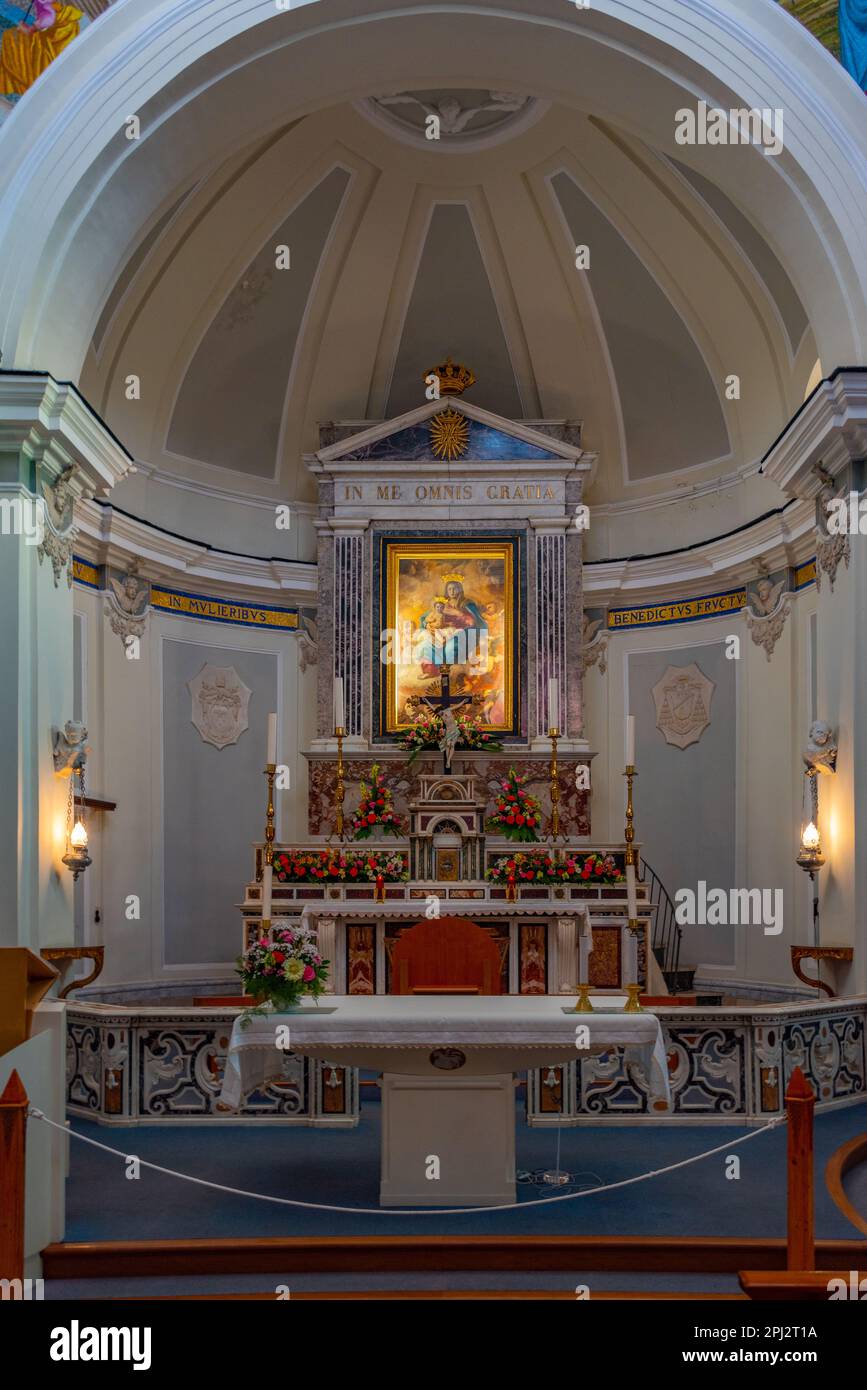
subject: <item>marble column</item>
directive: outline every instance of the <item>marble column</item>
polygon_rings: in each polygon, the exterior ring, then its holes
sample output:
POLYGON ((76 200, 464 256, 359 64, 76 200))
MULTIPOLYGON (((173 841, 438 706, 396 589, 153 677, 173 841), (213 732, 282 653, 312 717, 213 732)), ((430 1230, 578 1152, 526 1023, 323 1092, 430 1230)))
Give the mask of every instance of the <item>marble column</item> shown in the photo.
POLYGON ((535 663, 531 663, 534 687, 531 702, 533 725, 528 731, 532 746, 548 748, 548 683, 550 678, 557 682, 559 692, 560 726, 563 735, 560 747, 564 752, 583 746, 582 711, 582 676, 580 660, 576 659, 575 636, 580 646, 581 614, 581 563, 580 536, 573 528, 570 535, 571 517, 531 521, 534 537, 533 636, 535 648, 535 663))
POLYGON ((333 680, 341 676, 344 687, 346 747, 367 747, 369 717, 364 698, 369 668, 370 632, 369 567, 366 561, 368 542, 366 521, 329 521, 318 522, 319 538, 318 557, 320 602, 318 632, 320 647, 319 678, 319 740, 333 747, 333 680))

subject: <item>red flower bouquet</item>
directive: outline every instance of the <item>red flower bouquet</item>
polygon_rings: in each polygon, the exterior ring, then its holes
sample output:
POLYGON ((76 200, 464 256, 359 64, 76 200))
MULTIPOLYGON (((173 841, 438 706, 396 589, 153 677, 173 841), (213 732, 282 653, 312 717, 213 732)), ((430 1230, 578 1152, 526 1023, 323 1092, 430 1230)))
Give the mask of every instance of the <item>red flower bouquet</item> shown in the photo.
POLYGON ((508 776, 501 784, 495 800, 496 813, 486 821, 486 828, 511 840, 527 842, 538 841, 538 832, 541 822, 541 810, 539 801, 523 789, 527 778, 516 773, 511 767, 508 776))
POLYGON ((378 765, 374 764, 371 769, 371 781, 370 788, 363 779, 360 785, 361 797, 358 807, 350 824, 350 830, 354 839, 365 839, 378 832, 399 837, 403 834, 403 822, 393 809, 391 792, 385 783, 384 775, 378 765))
MULTIPOLYGON (((409 752, 408 764, 412 765, 419 753, 425 749, 438 748, 443 737, 444 725, 441 715, 429 710, 422 710, 411 724, 401 740, 399 745, 409 752)), ((503 746, 493 731, 472 714, 461 711, 455 715, 455 721, 460 731, 460 737, 456 746, 457 750, 468 749, 490 752, 501 751, 503 746)))
POLYGON ((387 882, 399 882, 408 879, 407 853, 399 850, 388 852, 377 850, 364 851, 340 848, 315 851, 303 850, 286 850, 275 853, 273 863, 275 881, 282 883, 313 883, 326 880, 353 882, 369 882, 381 877, 387 882))
POLYGON ((522 882, 544 884, 591 882, 595 884, 611 885, 625 882, 625 876, 612 855, 602 855, 594 851, 587 854, 566 852, 562 858, 556 858, 547 851, 536 850, 524 853, 520 852, 498 858, 486 871, 485 878, 496 883, 522 882))

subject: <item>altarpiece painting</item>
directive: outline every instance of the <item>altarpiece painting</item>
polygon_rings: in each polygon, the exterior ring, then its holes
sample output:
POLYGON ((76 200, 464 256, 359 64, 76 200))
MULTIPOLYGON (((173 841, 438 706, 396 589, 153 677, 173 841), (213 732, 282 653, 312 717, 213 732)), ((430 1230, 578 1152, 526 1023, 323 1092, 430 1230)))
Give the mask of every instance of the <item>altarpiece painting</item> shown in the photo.
POLYGON ((519 717, 517 691, 520 658, 515 635, 520 631, 519 556, 514 538, 406 540, 383 538, 380 571, 383 644, 380 653, 380 734, 397 735, 413 720, 413 700, 437 693, 444 664, 448 666, 453 693, 476 697, 474 713, 481 722, 502 733, 513 733, 519 717))

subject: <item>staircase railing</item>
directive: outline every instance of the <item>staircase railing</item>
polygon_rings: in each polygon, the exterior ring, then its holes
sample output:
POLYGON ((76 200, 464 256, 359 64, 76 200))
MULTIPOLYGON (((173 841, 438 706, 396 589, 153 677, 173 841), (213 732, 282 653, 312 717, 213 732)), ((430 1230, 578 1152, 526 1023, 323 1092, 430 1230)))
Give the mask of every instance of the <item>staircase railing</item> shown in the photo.
POLYGON ((682 930, 676 921, 674 904, 665 886, 643 856, 641 861, 643 881, 648 885, 650 903, 657 907, 653 917, 652 948, 665 978, 672 976, 678 971, 682 930))

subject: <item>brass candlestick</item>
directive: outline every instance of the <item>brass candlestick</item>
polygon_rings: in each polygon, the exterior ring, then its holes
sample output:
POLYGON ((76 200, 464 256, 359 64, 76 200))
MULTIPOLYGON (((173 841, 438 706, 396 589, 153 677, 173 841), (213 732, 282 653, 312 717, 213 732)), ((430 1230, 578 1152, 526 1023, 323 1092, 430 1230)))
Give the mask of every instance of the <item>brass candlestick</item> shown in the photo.
MULTIPOLYGON (((265 844, 264 858, 262 862, 262 879, 264 884, 264 871, 266 867, 273 867, 275 827, 274 787, 276 771, 276 763, 269 763, 265 765, 264 774, 267 780, 268 796, 266 813, 265 844)), ((261 916, 260 929, 264 935, 270 931, 272 906, 269 910, 269 916, 261 916)), ((264 885, 262 891, 263 897, 262 907, 264 908, 264 885)))
POLYGON ((557 743, 561 731, 555 727, 551 727, 548 734, 552 746, 550 766, 550 789, 551 811, 550 838, 554 841, 560 838, 560 813, 559 809, 560 795, 557 755, 557 743))
MULTIPOLYGON (((644 1011, 640 1003, 640 986, 637 980, 627 985, 627 1002, 624 1008, 625 1012, 633 1013, 644 1011)), ((628 919, 627 926, 634 939, 635 945, 636 975, 637 973, 637 955, 638 935, 642 928, 641 923, 634 919, 628 919)))
POLYGON ((633 800, 633 780, 637 775, 634 765, 627 765, 624 774, 627 780, 627 794, 625 840, 627 845, 626 856, 626 864, 636 864, 635 852, 633 847, 634 837, 633 821, 634 817, 633 800))
MULTIPOLYGON (((634 828, 633 781, 637 775, 634 764, 626 765, 624 774, 627 780, 627 796, 625 838, 626 844, 625 862, 627 873, 627 885, 629 866, 633 868, 637 881, 637 854, 634 847, 634 828)), ((632 1013, 643 1011, 640 1001, 640 986, 638 982, 638 933, 643 929, 637 918, 627 916, 627 927, 633 938, 635 945, 635 961, 636 977, 635 981, 627 985, 627 1001, 624 1011, 632 1013)))
POLYGON ((336 726, 335 735, 337 742, 337 782, 335 792, 335 811, 336 833, 341 843, 344 839, 344 818, 343 805, 345 797, 344 769, 343 756, 343 741, 345 730, 343 726, 336 726))
POLYGON ((275 837, 275 821, 274 788, 276 769, 276 763, 268 763, 264 770, 268 787, 268 800, 266 814, 265 843, 265 853, 264 864, 273 865, 273 848, 275 837))
POLYGON ((577 984, 578 994, 574 1010, 575 1013, 592 1013, 594 1010, 588 990, 588 983, 582 981, 577 984))

